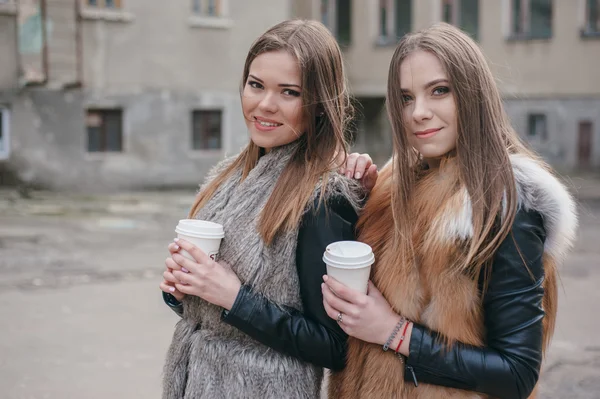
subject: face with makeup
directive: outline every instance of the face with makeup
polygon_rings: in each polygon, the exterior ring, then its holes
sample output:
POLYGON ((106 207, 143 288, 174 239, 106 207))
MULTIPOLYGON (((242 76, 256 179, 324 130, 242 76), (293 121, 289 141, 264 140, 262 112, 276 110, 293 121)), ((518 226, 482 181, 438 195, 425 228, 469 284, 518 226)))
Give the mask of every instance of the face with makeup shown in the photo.
POLYGON ((455 149, 458 137, 457 124, 457 112, 454 94, 446 73, 439 59, 432 53, 418 49, 412 53, 401 63, 400 70, 401 89, 403 98, 403 116, 405 123, 405 130, 410 144, 423 155, 424 159, 432 166, 436 165, 441 157, 455 149))
POLYGON ((306 129, 302 111, 302 102, 301 71, 296 59, 286 51, 273 51, 260 54, 252 61, 242 94, 242 107, 246 122, 252 141, 257 145, 268 150, 291 143, 300 137, 306 129))

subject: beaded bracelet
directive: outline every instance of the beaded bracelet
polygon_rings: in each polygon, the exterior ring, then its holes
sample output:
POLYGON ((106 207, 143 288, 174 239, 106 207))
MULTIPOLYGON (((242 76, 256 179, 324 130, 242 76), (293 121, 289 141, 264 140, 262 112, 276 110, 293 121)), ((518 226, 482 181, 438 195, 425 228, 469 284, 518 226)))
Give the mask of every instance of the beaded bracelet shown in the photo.
POLYGON ((389 345, 390 345, 400 329, 402 325, 406 322, 406 318, 402 316, 401 317, 399 321, 392 332, 387 341, 383 346, 383 350, 386 351, 389 349, 389 345))

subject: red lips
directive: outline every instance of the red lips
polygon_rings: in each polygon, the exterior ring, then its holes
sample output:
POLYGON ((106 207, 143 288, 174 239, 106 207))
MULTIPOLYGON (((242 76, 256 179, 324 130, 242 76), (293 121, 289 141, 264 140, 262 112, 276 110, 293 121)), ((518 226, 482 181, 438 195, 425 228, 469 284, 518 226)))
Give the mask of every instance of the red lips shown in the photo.
POLYGON ((432 129, 428 129, 423 131, 418 131, 414 133, 417 137, 421 138, 425 138, 430 137, 434 135, 442 129, 443 128, 436 128, 432 129))

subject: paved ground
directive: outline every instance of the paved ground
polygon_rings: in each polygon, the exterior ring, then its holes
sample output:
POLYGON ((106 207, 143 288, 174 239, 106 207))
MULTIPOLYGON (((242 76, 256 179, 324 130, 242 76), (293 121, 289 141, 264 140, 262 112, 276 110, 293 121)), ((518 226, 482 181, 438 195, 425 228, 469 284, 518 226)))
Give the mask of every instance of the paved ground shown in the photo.
MULTIPOLYGON (((38 192, 29 200, 20 199, 12 190, 0 190, 0 304, 0 321, 0 397, 10 399, 48 398, 53 399, 82 398, 159 398, 162 362, 177 317, 162 305, 158 284, 167 252, 166 245, 174 236, 173 229, 178 219, 185 215, 193 197, 193 192, 152 192, 97 196, 72 195, 38 192)), ((600 322, 598 316, 600 273, 600 182, 573 178, 571 182, 581 198, 582 225, 576 249, 562 270, 562 290, 557 332, 545 366, 541 398, 565 398, 582 399, 600 398, 600 322)))

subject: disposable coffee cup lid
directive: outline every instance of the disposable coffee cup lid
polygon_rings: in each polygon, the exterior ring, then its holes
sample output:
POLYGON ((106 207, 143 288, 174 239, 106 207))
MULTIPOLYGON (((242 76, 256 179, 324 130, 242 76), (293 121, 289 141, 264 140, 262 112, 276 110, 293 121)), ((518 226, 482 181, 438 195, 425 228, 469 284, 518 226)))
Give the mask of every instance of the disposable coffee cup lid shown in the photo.
POLYGON ((223 225, 208 221, 192 219, 184 219, 180 220, 175 230, 176 233, 190 236, 192 237, 222 239, 224 235, 223 225))
POLYGON ((332 266, 342 268, 359 268, 369 266, 374 263, 374 255, 370 246, 364 243, 356 241, 339 241, 328 245, 323 256, 323 261, 332 266))

